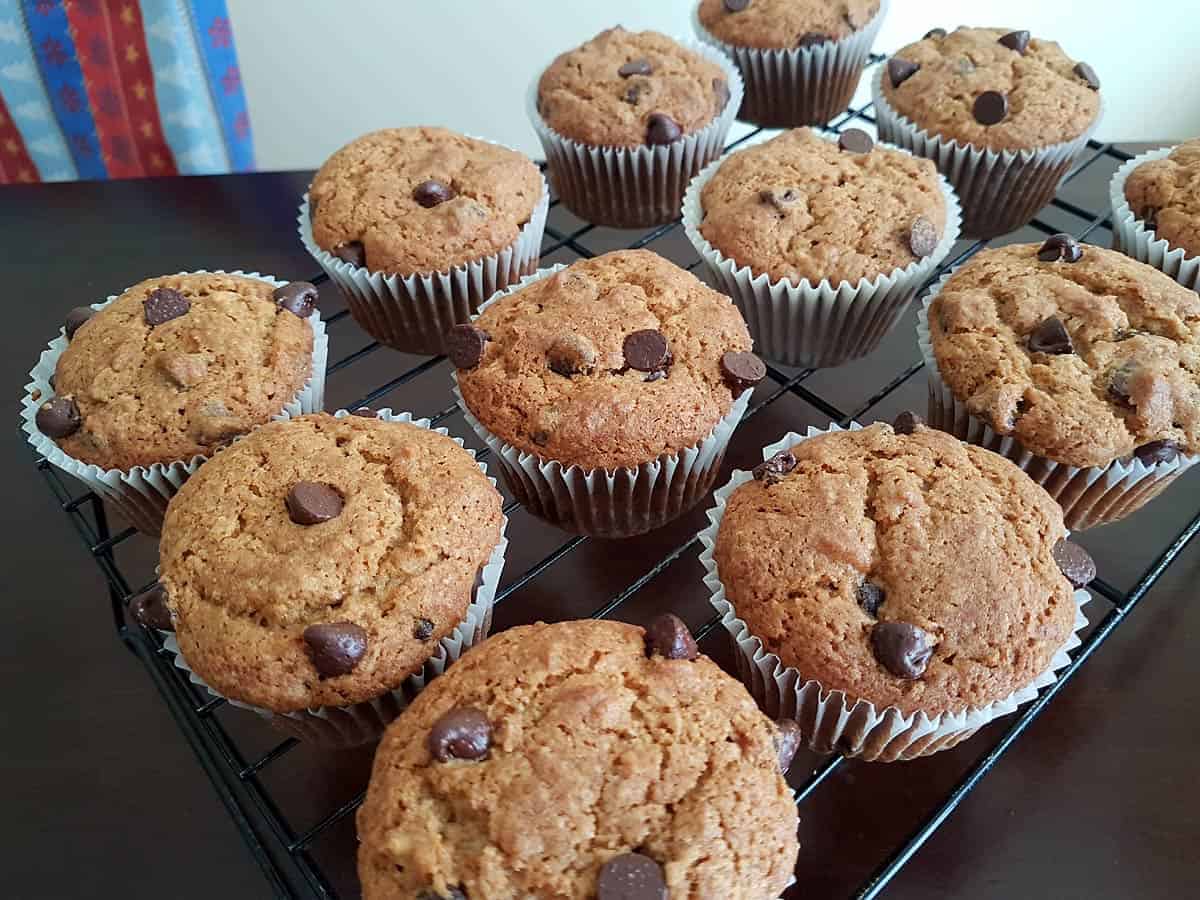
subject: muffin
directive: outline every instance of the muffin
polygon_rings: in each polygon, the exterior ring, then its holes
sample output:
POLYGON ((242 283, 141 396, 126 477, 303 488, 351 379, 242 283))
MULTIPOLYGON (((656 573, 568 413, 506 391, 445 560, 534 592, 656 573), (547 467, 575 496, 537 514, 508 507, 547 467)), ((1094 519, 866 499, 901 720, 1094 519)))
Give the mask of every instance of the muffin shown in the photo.
POLYGON ((352 317, 375 339, 399 350, 430 354, 443 353, 442 338, 452 324, 466 321, 489 296, 536 269, 549 200, 548 188, 535 163, 516 151, 437 127, 390 128, 366 134, 338 150, 316 173, 300 212, 300 234, 304 245, 345 294, 352 317))
POLYGON ((1163 490, 1178 474, 1196 462, 1200 439, 1200 297, 1162 273, 1117 252, 1078 244, 1068 235, 1056 235, 1042 244, 1013 245, 980 253, 932 291, 920 321, 919 339, 930 376, 930 420, 937 426, 1002 453, 1016 461, 1062 504, 1069 528, 1081 529, 1123 518, 1163 490))
POLYGON ((25 430, 38 453, 109 500, 141 531, 157 535, 168 500, 200 463, 235 438, 274 418, 314 411, 322 406, 327 342, 316 304, 318 290, 307 282, 284 283, 268 276, 198 272, 150 278, 99 304, 74 308, 67 314, 61 336, 50 343, 31 375, 24 403, 25 430))
POLYGON ((809 125, 825 125, 850 105, 886 11, 886 3, 876 0, 700 0, 693 23, 702 40, 717 47, 734 60, 745 82, 745 98, 738 118, 772 129, 809 125))
POLYGON ((759 351, 768 358, 793 366, 832 366, 870 353, 900 317, 915 294, 948 253, 958 233, 959 207, 951 189, 932 162, 875 142, 858 128, 827 139, 807 129, 794 129, 764 143, 735 152, 705 169, 689 188, 684 205, 684 229, 717 282, 742 310, 759 351))
POLYGON ((963 27, 949 34, 939 29, 898 51, 876 75, 874 92, 880 137, 935 161, 956 189, 964 209, 964 234, 984 239, 1012 231, 1027 223, 1051 198, 1101 119, 1100 79, 1088 64, 1071 59, 1056 42, 1031 37, 1028 31, 963 27))
POLYGON ((329 743, 355 743, 375 736, 413 693, 489 630, 491 604, 503 557, 501 498, 471 454, 446 435, 404 418, 315 414, 265 426, 218 455, 181 489, 168 508, 160 548, 160 574, 182 664, 219 695, 272 715, 275 724, 301 736, 329 743))
POLYGON ((789 760, 777 751, 778 732, 737 682, 697 651, 682 621, 665 615, 648 629, 611 621, 576 621, 518 627, 488 640, 427 689, 387 732, 378 750, 365 802, 358 814, 359 872, 364 897, 570 898, 608 900, 637 897, 717 897, 746 900, 778 897, 789 882, 798 850, 796 806, 780 770, 789 760))
POLYGON ((890 426, 789 436, 764 452, 764 463, 718 491, 712 526, 702 537, 714 603, 737 646, 741 673, 768 714, 795 717, 811 749, 885 761, 914 758, 956 745, 988 721, 1013 710, 1065 664, 1086 592, 1074 593, 1096 574, 1087 552, 1068 541, 1060 509, 1043 489, 1006 459, 927 427, 909 413, 890 426))
POLYGON ((1175 147, 1150 151, 1127 162, 1114 176, 1110 188, 1114 227, 1114 246, 1140 261, 1151 264, 1190 289, 1200 289, 1200 140, 1193 140, 1175 147))
POLYGON ((568 530, 598 536, 629 536, 656 528, 686 511, 706 493, 716 475, 728 441, 747 404, 753 385, 766 374, 765 366, 750 352, 751 340, 741 316, 729 299, 653 252, 640 250, 613 252, 563 268, 545 270, 487 304, 471 326, 457 326, 449 341, 461 404, 469 422, 497 455, 510 489, 529 511, 568 530))
POLYGON ((616 26, 557 58, 540 75, 532 90, 529 115, 543 145, 551 176, 563 204, 578 216, 593 223, 625 228, 648 227, 675 219, 688 181, 719 153, 742 96, 741 78, 722 55, 704 46, 685 46, 657 32, 630 32, 616 26))

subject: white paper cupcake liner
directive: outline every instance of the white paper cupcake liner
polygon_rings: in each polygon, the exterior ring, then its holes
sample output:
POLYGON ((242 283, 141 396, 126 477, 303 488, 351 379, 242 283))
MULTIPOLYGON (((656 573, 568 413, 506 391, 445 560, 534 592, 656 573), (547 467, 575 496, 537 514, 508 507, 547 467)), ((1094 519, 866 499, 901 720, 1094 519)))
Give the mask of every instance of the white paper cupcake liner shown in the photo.
MULTIPOLYGON (((107 469, 72 458, 36 427, 36 414, 39 406, 55 394, 49 382, 54 373, 59 357, 69 344, 63 330, 50 343, 31 372, 22 402, 23 429, 30 444, 39 455, 61 470, 74 477, 111 504, 139 531, 154 536, 158 536, 168 501, 208 457, 200 454, 190 459, 124 470, 107 469)), ((328 342, 324 324, 317 309, 308 318, 313 334, 312 374, 300 392, 273 417, 275 421, 323 409, 328 342)), ((238 271, 227 273, 217 270, 210 274, 227 274, 263 280, 277 287, 287 283, 272 276, 238 271)), ((104 301, 90 305, 98 311, 116 300, 119 295, 111 295, 104 301)), ((209 274, 208 270, 198 270, 187 274, 209 274)))
MULTIPOLYGON (((491 433, 473 414, 462 397, 455 371, 453 392, 467 422, 494 455, 511 493, 529 512, 567 531, 598 537, 628 537, 654 530, 682 515, 702 499, 714 483, 731 436, 746 410, 753 390, 747 390, 734 400, 730 410, 699 443, 673 454, 666 453, 635 468, 589 469, 545 459, 517 448, 491 433)), ((540 270, 482 305, 481 310, 505 296, 566 268, 562 264, 540 270)))
POLYGON ((843 280, 835 286, 827 278, 814 285, 806 279, 798 283, 785 279, 771 281, 770 276, 739 265, 708 242, 699 230, 705 217, 700 197, 705 186, 730 153, 706 167, 691 183, 684 198, 682 213, 685 232, 721 290, 733 299, 746 321, 759 355, 788 366, 819 367, 835 366, 872 353, 905 312, 911 300, 948 255, 959 234, 962 210, 947 179, 937 176, 946 206, 946 222, 940 242, 928 257, 869 280, 863 277, 855 285, 843 280))
POLYGON ((1188 255, 1183 248, 1173 246, 1164 238, 1159 238, 1156 232, 1135 216, 1125 196, 1125 183, 1130 174, 1143 163, 1166 158, 1176 148, 1168 147, 1146 152, 1126 162, 1117 170, 1110 183, 1110 198, 1114 247, 1135 259, 1148 264, 1168 275, 1187 288, 1200 291, 1200 257, 1188 255))
POLYGON ((520 230, 514 243, 498 252, 445 271, 404 275, 377 272, 345 262, 317 245, 313 237, 308 193, 304 193, 298 214, 298 228, 301 242, 329 277, 342 291, 352 317, 371 337, 395 349, 406 352, 433 355, 444 354, 444 336, 454 324, 466 323, 488 297, 537 269, 549 205, 549 188, 543 175, 541 179, 542 194, 528 222, 520 230))
MULTIPOLYGON (((706 571, 704 581, 710 592, 710 600, 735 646, 740 677, 763 709, 771 717, 796 719, 808 747, 817 753, 841 752, 844 756, 884 762, 913 759, 953 747, 996 718, 1009 714, 1036 696, 1039 689, 1057 680, 1055 673, 1071 662, 1067 652, 1081 644, 1077 634, 1087 623, 1081 609, 1091 598, 1087 590, 1075 591, 1077 610, 1073 634, 1053 656, 1048 668, 1030 684, 991 704, 930 717, 924 712, 905 714, 896 707, 877 708, 869 702, 823 686, 820 682, 806 679, 799 670, 785 665, 776 654, 768 652, 727 599, 714 556, 716 540, 728 499, 737 488, 754 477, 750 471, 735 470, 729 482, 714 493, 715 506, 707 512, 711 524, 698 535, 704 548, 699 558, 706 571)), ((763 460, 806 439, 842 429, 833 424, 827 429, 809 428, 805 435, 792 432, 763 450, 763 460)), ((857 423, 851 423, 849 431, 861 428, 857 423)))
POLYGON ((682 197, 691 178, 720 153, 743 97, 742 78, 728 58, 714 48, 682 38, 678 42, 722 68, 731 95, 725 109, 705 127, 668 145, 626 147, 589 145, 560 135, 545 122, 538 110, 538 86, 542 72, 534 80, 527 94, 527 113, 543 146, 551 177, 561 203, 582 219, 595 224, 623 228, 644 228, 672 221, 678 214, 682 197))
POLYGON ((694 30, 701 40, 719 49, 735 62, 745 82, 745 97, 737 118, 768 128, 785 128, 809 125, 824 125, 849 107, 859 83, 873 44, 887 12, 889 0, 882 0, 879 11, 864 27, 843 39, 802 48, 782 49, 761 49, 724 43, 709 32, 700 22, 697 7, 692 16, 694 30))
MULTIPOLYGON (((394 689, 368 701, 345 707, 317 707, 302 711, 281 713, 225 697, 209 685, 192 670, 183 656, 173 633, 162 631, 164 648, 172 654, 177 667, 188 672, 190 681, 235 706, 258 713, 278 729, 295 737, 328 747, 349 747, 369 742, 379 737, 388 724, 416 697, 429 681, 441 674, 467 650, 487 637, 490 631, 496 592, 503 569, 508 542, 505 533, 508 521, 506 516, 502 521, 500 539, 483 567, 471 600, 459 625, 440 641, 434 653, 419 671, 411 675, 394 689)), ((376 417, 385 421, 406 423, 428 429, 432 427, 429 419, 415 419, 407 412, 395 413, 386 407, 376 413, 376 417)), ((437 433, 451 437, 460 446, 464 446, 462 440, 449 434, 446 428, 433 428, 437 433)), ((339 410, 333 415, 342 417, 352 414, 345 410, 339 410)), ((487 475, 487 464, 479 462, 479 468, 487 475)), ((464 447, 474 458, 474 451, 464 447)), ((488 479, 495 486, 495 478, 488 479)))
POLYGON ((1080 151, 1084 148, 1103 118, 1105 106, 1102 99, 1095 119, 1084 133, 1073 140, 1031 150, 1005 151, 982 149, 928 132, 889 106, 881 84, 887 68, 883 63, 875 71, 872 81, 877 127, 880 138, 934 161, 954 187, 963 208, 963 235, 975 238, 989 238, 1008 233, 1028 223, 1053 197, 1080 151))
POLYGON ((1116 460, 1106 466, 1081 468, 1055 462, 1026 450, 1016 438, 999 434, 983 419, 971 413, 964 402, 956 398, 941 376, 933 349, 928 319, 930 306, 950 277, 948 272, 925 296, 918 314, 917 337, 928 375, 929 398, 928 417, 929 424, 970 443, 984 447, 1013 461, 1043 487, 1062 507, 1067 527, 1073 530, 1083 530, 1123 519, 1157 496, 1179 475, 1200 460, 1200 456, 1181 454, 1172 461, 1148 465, 1134 457, 1127 461, 1116 460))

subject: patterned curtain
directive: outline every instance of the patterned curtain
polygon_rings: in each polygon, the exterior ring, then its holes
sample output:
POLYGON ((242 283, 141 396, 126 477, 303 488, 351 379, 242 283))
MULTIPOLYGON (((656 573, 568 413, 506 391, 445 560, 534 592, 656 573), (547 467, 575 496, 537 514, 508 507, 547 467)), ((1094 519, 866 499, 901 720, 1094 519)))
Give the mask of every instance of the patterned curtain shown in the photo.
POLYGON ((253 142, 231 26, 224 0, 0 0, 0 184, 246 171, 254 168, 253 142))

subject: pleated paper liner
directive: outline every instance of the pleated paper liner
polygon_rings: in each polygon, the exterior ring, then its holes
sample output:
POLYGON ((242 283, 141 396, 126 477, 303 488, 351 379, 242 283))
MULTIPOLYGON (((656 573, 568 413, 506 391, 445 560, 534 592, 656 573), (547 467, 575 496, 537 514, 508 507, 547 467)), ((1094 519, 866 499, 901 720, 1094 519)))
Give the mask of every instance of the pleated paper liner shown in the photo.
MULTIPOLYGON (((714 493, 715 506, 707 512, 711 524, 698 535, 704 548, 700 556, 711 601, 735 647, 739 675, 764 711, 773 718, 794 718, 799 724, 808 748, 819 753, 841 752, 845 756, 884 762, 914 759, 956 746, 989 722, 1008 714, 1035 697, 1039 689, 1057 680, 1055 673, 1070 663, 1069 651, 1080 644, 1077 634, 1087 623, 1081 609, 1091 598, 1086 589, 1074 592, 1078 607, 1072 635, 1053 657, 1047 669, 1030 684, 986 706, 932 716, 920 712, 905 714, 896 707, 878 708, 873 704, 805 678, 802 672, 783 663, 777 655, 766 650, 761 640, 753 635, 726 596, 713 553, 728 499, 739 486, 753 479, 752 472, 735 470, 729 482, 714 493)), ((840 430, 835 424, 828 429, 809 428, 806 434, 791 433, 763 450, 763 460, 806 439, 840 430)), ((862 427, 853 422, 850 431, 862 427)))
MULTIPOLYGON (((139 531, 155 537, 159 534, 167 503, 187 479, 208 457, 204 455, 145 467, 137 466, 128 470, 106 469, 71 457, 36 427, 36 414, 39 406, 55 394, 49 382, 54 373, 59 357, 70 343, 62 331, 48 346, 31 372, 22 402, 23 429, 37 453, 59 469, 76 478, 114 507, 139 531)), ((310 378, 294 398, 282 405, 273 420, 286 419, 323 409, 328 342, 324 324, 317 309, 307 318, 313 333, 313 352, 310 378)), ((211 274, 227 274, 263 280, 276 287, 288 283, 272 276, 238 271, 230 272, 216 271, 211 274)), ((118 298, 119 293, 91 306, 94 310, 101 310, 118 298)), ((187 274, 209 274, 204 270, 198 270, 187 274)))

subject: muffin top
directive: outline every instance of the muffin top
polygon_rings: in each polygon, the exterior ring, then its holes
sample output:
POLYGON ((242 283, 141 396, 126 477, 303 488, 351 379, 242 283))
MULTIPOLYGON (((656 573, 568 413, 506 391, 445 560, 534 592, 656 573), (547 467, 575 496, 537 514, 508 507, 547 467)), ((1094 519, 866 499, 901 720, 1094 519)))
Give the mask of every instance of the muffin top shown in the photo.
POLYGON ((883 95, 893 109, 929 133, 990 150, 1016 150, 1036 148, 1070 141, 1082 135, 1095 121, 1100 111, 1099 81, 1091 67, 1069 58, 1056 42, 1029 37, 1027 32, 964 27, 944 36, 937 32, 896 52, 882 74, 883 95))
POLYGON ((1200 452, 1200 297, 1157 270, 1114 251, 1070 242, 1066 258, 1058 258, 1054 238, 1044 244, 1013 245, 980 253, 951 277, 930 306, 929 324, 938 370, 949 389, 998 433, 1015 436, 1026 449, 1057 462, 1079 467, 1102 466, 1133 453, 1147 463, 1172 460, 1179 451, 1200 452))
POLYGON ((1188 256, 1200 256, 1200 138, 1179 145, 1165 158, 1145 162, 1134 169, 1125 182, 1125 196, 1134 214, 1161 238, 1173 246, 1183 248, 1188 256))
POLYGON ((633 467, 699 443, 730 410, 735 397, 746 387, 728 370, 744 363, 752 342, 743 319, 730 299, 651 251, 617 251, 575 264, 492 302, 471 326, 458 326, 450 341, 460 389, 468 408, 490 432, 523 451, 587 469, 633 467))
POLYGON ((417 426, 361 417, 318 414, 266 425, 205 463, 169 503, 162 532, 160 568, 181 651, 189 666, 220 694, 278 712, 360 703, 394 688, 422 666, 465 615, 479 572, 501 537, 501 499, 469 453, 447 437, 417 426))
POLYGON ((298 394, 312 375, 313 329, 305 318, 315 306, 316 288, 300 281, 292 284, 310 299, 298 307, 266 280, 220 273, 153 277, 132 287, 80 325, 67 321, 74 336, 55 364, 56 399, 37 413, 37 426, 73 458, 105 468, 127 469, 206 455, 277 414, 298 394), (301 316, 287 310, 288 304, 300 310, 301 316))
POLYGON ((608 890, 638 863, 674 897, 715 897, 750 900, 779 896, 790 878, 798 848, 796 807, 779 768, 772 727, 742 686, 705 657, 669 659, 648 651, 642 628, 612 621, 577 621, 517 627, 485 641, 429 685, 389 728, 378 749, 366 801, 358 815, 359 873, 365 898, 434 896, 472 898, 550 897, 583 900, 633 896, 608 890), (461 740, 444 753, 449 735, 461 740))
POLYGON ((766 649, 825 688, 884 707, 934 715, 989 705, 1030 683, 1044 671, 1072 633, 1077 609, 1072 586, 1055 560, 1055 547, 1066 535, 1061 509, 1041 487, 1007 459, 920 424, 900 430, 879 423, 860 431, 833 433, 802 441, 761 467, 729 497, 716 541, 715 556, 729 602, 766 649))
POLYGON ((765 49, 790 49, 847 37, 868 24, 880 10, 880 0, 701 0, 698 9, 699 20, 707 31, 722 42, 736 46, 765 49))
POLYGON ((541 198, 544 183, 535 163, 516 151, 440 128, 415 127, 378 130, 359 138, 334 153, 317 172, 309 191, 313 237, 317 245, 347 262, 376 271, 403 275, 444 271, 494 254, 514 243, 541 198))
POLYGON ((721 253, 757 274, 766 272, 772 280, 855 282, 911 265, 933 252, 945 230, 947 211, 934 163, 873 142, 864 132, 843 135, 841 141, 824 139, 808 129, 795 129, 757 146, 738 151, 721 163, 700 196, 705 216, 699 231, 721 253))
POLYGON ((558 56, 541 76, 538 88, 538 110, 546 125, 565 138, 596 146, 635 146, 668 143, 704 128, 724 110, 730 98, 729 84, 721 67, 664 35, 653 31, 633 32, 617 27, 604 31, 581 46, 558 56))

